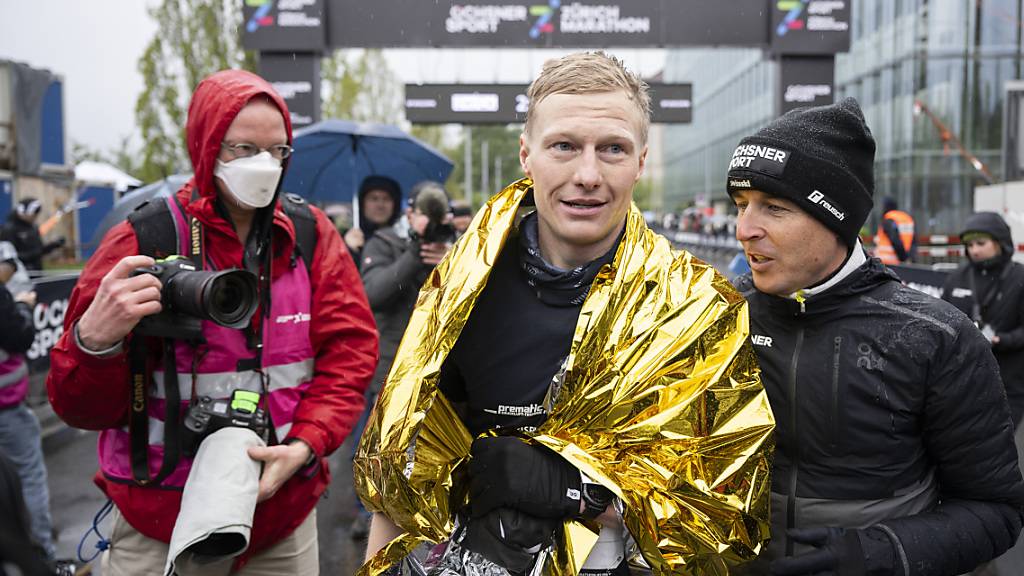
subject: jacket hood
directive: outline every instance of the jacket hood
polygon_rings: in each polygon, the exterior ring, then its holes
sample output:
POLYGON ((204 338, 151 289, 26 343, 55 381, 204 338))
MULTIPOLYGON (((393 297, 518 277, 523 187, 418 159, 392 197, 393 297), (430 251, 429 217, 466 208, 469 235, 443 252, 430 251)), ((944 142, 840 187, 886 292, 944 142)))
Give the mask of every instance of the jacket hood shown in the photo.
MULTIPOLYGON (((269 83, 255 74, 241 70, 223 70, 210 75, 201 81, 193 94, 189 109, 186 128, 188 149, 194 171, 193 186, 198 188, 200 196, 213 199, 216 195, 213 175, 221 144, 228 128, 242 108, 255 97, 265 96, 279 108, 284 120, 288 143, 292 144, 292 130, 289 111, 285 102, 269 83)), ((287 159, 282 165, 287 171, 287 159)))
POLYGON ((1010 228, 1002 217, 994 212, 978 212, 968 216, 963 229, 960 233, 961 237, 971 232, 980 232, 992 236, 999 244, 1002 250, 999 260, 1005 262, 1011 259, 1015 251, 1010 228))

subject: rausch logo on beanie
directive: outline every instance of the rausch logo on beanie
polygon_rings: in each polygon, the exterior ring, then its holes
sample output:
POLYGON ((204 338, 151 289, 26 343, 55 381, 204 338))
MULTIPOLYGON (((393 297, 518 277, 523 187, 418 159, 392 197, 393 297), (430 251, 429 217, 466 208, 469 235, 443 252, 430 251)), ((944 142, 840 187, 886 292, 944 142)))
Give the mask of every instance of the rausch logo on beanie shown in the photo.
POLYGON ((873 167, 875 143, 857 102, 850 97, 830 106, 796 109, 777 119, 753 135, 742 139, 733 154, 728 171, 727 190, 731 194, 739 190, 754 189, 790 200, 838 235, 845 244, 852 247, 873 206, 873 167))

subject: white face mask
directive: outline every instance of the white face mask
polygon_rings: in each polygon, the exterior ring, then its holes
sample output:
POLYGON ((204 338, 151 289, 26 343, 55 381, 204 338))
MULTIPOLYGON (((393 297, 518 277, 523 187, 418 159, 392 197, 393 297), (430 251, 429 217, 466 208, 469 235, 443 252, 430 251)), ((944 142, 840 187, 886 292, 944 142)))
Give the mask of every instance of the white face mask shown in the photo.
POLYGON ((218 159, 214 175, 222 180, 231 194, 241 205, 249 208, 256 209, 268 206, 273 199, 282 171, 281 161, 273 158, 269 152, 263 151, 254 156, 235 159, 229 162, 224 162, 218 159))

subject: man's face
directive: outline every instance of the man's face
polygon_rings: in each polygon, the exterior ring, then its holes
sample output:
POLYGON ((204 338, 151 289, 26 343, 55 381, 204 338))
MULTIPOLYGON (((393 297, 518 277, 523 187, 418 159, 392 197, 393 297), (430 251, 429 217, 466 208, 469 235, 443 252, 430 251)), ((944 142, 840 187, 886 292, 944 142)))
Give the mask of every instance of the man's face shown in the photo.
POLYGON ((643 170, 647 149, 642 139, 640 111, 622 90, 595 94, 557 94, 546 97, 536 106, 530 131, 521 136, 520 161, 525 174, 532 179, 538 216, 541 249, 546 259, 558 267, 573 267, 598 257, 612 247, 624 223, 632 198, 632 191, 643 170))
POLYGON ((454 216, 452 220, 452 224, 458 233, 463 233, 467 230, 470 225, 472 221, 472 216, 468 215, 460 215, 458 216, 454 216))
POLYGON ((16 271, 16 267, 13 263, 6 261, 0 263, 0 285, 6 284, 13 276, 16 271))
POLYGON ((736 237, 741 243, 749 261, 755 286, 760 292, 780 296, 788 296, 804 288, 815 285, 840 267, 846 259, 847 248, 834 233, 789 200, 756 190, 744 190, 733 193, 732 198, 738 210, 736 237))
POLYGON ((382 225, 387 223, 394 212, 394 199, 386 190, 374 189, 367 192, 364 196, 362 217, 375 224, 382 225))
POLYGON ((970 240, 966 244, 966 249, 971 260, 977 262, 988 260, 995 257, 1000 254, 1001 249, 998 243, 990 236, 980 236, 970 240))
MULTIPOLYGON (((283 117, 279 109, 268 101, 261 99, 253 99, 239 112, 230 125, 223 139, 224 144, 229 145, 247 143, 266 150, 275 145, 289 144, 283 117)), ((240 209, 252 210, 237 203, 221 179, 214 177, 221 198, 240 209)), ((236 158, 229 149, 221 146, 218 159, 227 164, 236 158)))

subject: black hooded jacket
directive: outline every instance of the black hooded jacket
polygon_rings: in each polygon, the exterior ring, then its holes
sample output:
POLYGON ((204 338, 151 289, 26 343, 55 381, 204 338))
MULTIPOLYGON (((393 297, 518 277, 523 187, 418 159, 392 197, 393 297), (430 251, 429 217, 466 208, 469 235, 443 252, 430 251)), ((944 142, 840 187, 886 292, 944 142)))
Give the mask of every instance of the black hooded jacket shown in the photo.
POLYGON ((1000 341, 991 347, 997 360, 1008 398, 1014 423, 1019 425, 1024 415, 1024 266, 1012 261, 1014 247, 1009 227, 997 213, 983 212, 969 216, 962 233, 982 232, 996 238, 1002 251, 995 261, 983 263, 968 261, 950 276, 944 286, 942 298, 950 302, 981 325, 989 325, 1000 341), (976 312, 981 318, 973 318, 976 312))
POLYGON ((891 558, 894 565, 868 573, 914 576, 950 576, 963 574, 1011 547, 1021 529, 1024 486, 1018 466, 1011 422, 995 361, 986 342, 967 317, 948 304, 902 285, 878 260, 872 258, 834 286, 802 303, 757 292, 749 275, 737 280, 737 287, 749 300, 752 341, 763 371, 762 379, 778 424, 772 483, 772 542, 760 562, 802 550, 785 536, 787 528, 821 525, 860 528, 877 525, 888 534, 894 551, 864 550, 867 558, 891 558))

